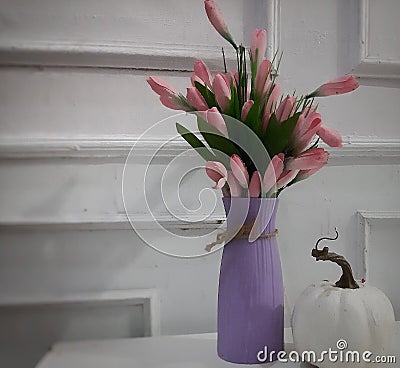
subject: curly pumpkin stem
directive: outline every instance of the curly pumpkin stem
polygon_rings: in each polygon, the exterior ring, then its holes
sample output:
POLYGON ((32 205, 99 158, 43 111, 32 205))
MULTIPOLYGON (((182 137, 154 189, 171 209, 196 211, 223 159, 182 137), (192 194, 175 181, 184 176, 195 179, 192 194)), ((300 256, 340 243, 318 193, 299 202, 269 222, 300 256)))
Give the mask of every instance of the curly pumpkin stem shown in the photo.
POLYGON ((318 261, 330 261, 339 265, 342 269, 342 277, 334 284, 338 287, 346 289, 356 289, 360 287, 355 280, 353 276, 352 270, 350 265, 348 261, 342 256, 332 252, 329 252, 329 248, 325 247, 321 250, 318 249, 318 245, 321 240, 336 240, 338 237, 338 233, 336 229, 336 238, 322 238, 318 240, 315 247, 312 251, 312 256, 318 261))

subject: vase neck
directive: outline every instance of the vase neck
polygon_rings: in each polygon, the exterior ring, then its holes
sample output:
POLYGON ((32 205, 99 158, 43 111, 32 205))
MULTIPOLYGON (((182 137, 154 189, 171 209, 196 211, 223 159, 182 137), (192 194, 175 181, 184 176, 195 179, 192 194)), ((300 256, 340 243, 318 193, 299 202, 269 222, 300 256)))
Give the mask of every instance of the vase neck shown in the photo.
POLYGON ((255 223, 262 227, 260 232, 273 232, 275 229, 275 221, 278 205, 278 199, 262 198, 246 198, 224 197, 223 201, 227 218, 227 225, 228 229, 242 226, 243 224, 247 225, 255 223))

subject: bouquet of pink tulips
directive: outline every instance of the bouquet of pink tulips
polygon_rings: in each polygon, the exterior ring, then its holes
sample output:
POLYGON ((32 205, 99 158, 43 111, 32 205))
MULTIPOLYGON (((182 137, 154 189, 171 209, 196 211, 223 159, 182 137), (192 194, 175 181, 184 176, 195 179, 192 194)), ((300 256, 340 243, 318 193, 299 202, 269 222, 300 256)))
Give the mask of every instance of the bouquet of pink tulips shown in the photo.
POLYGON ((344 76, 322 85, 311 93, 299 97, 294 95, 280 96, 280 88, 272 65, 281 63, 275 56, 272 61, 265 58, 267 43, 267 31, 258 29, 254 31, 248 56, 244 46, 236 44, 214 0, 205 0, 205 10, 211 23, 219 34, 234 47, 237 57, 237 71, 227 71, 224 57, 224 72, 218 73, 213 77, 205 64, 201 61, 194 62, 194 72, 191 77, 191 85, 184 96, 159 78, 151 77, 147 80, 150 86, 160 97, 161 103, 171 109, 193 112, 197 115, 198 127, 203 140, 177 123, 177 130, 182 136, 206 161, 206 173, 215 182, 214 189, 222 189, 225 196, 240 197, 277 197, 283 189, 312 175, 327 163, 329 153, 318 145, 320 139, 331 147, 342 147, 342 138, 338 132, 324 125, 316 107, 313 103, 315 98, 350 92, 359 87, 357 82, 353 76, 344 76), (256 134, 270 156, 263 172, 258 171, 252 161, 235 142, 230 141, 230 126, 228 116, 244 123, 256 134), (221 152, 230 159, 223 159, 221 152))

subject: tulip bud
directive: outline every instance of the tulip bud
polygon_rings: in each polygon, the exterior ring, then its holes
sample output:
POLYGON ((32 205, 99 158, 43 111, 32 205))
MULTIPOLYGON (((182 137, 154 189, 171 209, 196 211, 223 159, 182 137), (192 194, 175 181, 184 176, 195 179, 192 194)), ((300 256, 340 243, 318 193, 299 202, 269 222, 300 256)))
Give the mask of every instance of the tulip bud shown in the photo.
POLYGON ((259 66, 264 59, 267 46, 267 35, 266 30, 262 29, 257 29, 253 32, 251 40, 251 61, 258 63, 255 65, 259 66))
POLYGON ((187 96, 186 96, 188 103, 196 109, 196 110, 201 111, 207 110, 209 108, 208 105, 203 97, 197 88, 193 87, 189 87, 191 88, 187 88, 187 96))
POLYGON ((220 189, 224 186, 226 181, 227 181, 227 171, 225 167, 222 163, 215 161, 208 161, 206 164, 206 172, 210 179, 214 181, 215 183, 216 184, 212 187, 215 189, 220 189))
POLYGON ((213 86, 215 97, 219 107, 221 108, 222 112, 226 112, 229 107, 231 96, 231 92, 230 87, 227 83, 227 81, 225 77, 219 73, 214 76, 213 86))
POLYGON ((307 96, 307 98, 328 96, 342 94, 350 92, 358 88, 359 85, 356 79, 352 76, 346 75, 326 83, 322 85, 313 92, 307 96))
POLYGON ((230 161, 230 166, 233 174, 235 178, 243 188, 248 188, 249 178, 248 172, 243 162, 239 156, 235 154, 231 156, 230 161))
POLYGON ((204 3, 206 12, 210 22, 218 33, 230 43, 236 50, 238 47, 233 40, 232 36, 229 32, 228 28, 221 12, 214 0, 205 0, 204 3))

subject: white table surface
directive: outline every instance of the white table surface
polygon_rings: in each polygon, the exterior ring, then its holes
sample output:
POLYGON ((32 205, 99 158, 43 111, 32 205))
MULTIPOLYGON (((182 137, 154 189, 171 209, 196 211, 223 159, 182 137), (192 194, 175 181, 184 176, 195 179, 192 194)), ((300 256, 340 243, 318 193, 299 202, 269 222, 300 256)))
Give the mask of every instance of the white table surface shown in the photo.
MULTIPOLYGON (((216 351, 216 334, 208 334, 152 337, 140 338, 71 342, 57 343, 43 358, 35 368, 220 368, 235 367, 256 367, 247 365, 238 365, 225 362, 218 358, 216 351)), ((308 368, 313 366, 303 363, 282 363, 277 362, 261 365, 259 367, 308 368)), ((400 359, 400 323, 397 322, 396 338, 393 345, 396 349, 397 359, 400 359)), ((285 329, 285 351, 292 351, 293 347, 290 329, 285 329)), ((399 362, 391 366, 398 367, 399 362)))

